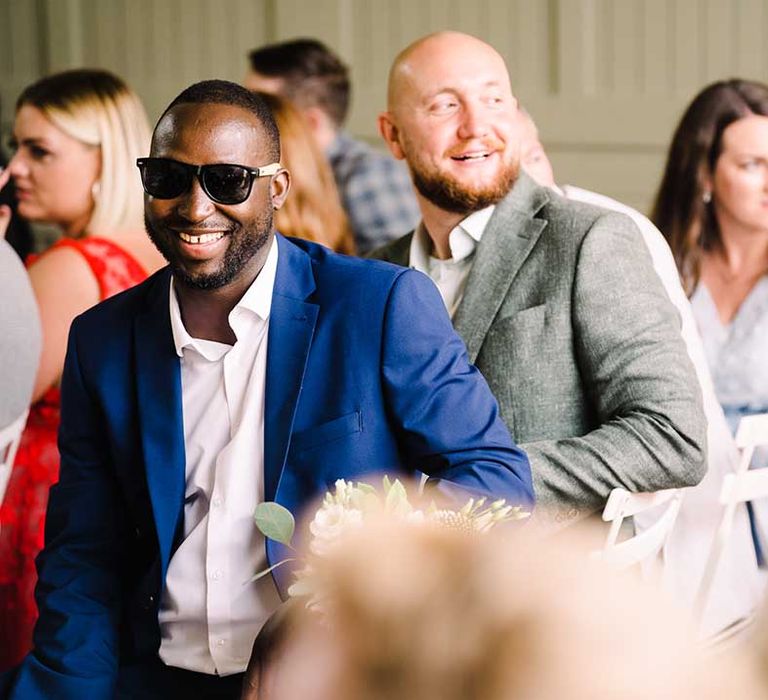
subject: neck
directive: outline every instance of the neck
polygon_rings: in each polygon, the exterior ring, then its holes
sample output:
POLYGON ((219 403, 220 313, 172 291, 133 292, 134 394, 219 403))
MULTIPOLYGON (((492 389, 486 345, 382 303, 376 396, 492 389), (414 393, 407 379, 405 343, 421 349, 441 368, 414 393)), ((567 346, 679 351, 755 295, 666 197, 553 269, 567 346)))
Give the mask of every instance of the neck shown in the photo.
POLYGON ((240 272, 235 279, 223 286, 215 289, 200 289, 186 285, 178 277, 174 277, 174 287, 178 299, 182 320, 188 333, 195 338, 230 344, 234 344, 237 338, 229 323, 229 314, 245 294, 260 272, 265 262, 270 246, 264 246, 240 272))
MULTIPOLYGON (((78 238, 87 234, 86 228, 89 224, 92 212, 90 210, 88 213, 77 219, 72 221, 58 223, 63 233, 68 238, 78 238)), ((97 232, 98 235, 101 235, 105 232, 97 232)))
POLYGON ((451 255, 449 243, 449 236, 452 229, 470 214, 464 214, 446 211, 442 209, 423 197, 420 193, 416 193, 421 212, 424 225, 432 242, 432 252, 436 258, 443 260, 450 259, 451 255))
POLYGON ((762 234, 733 225, 725 226, 721 225, 720 245, 713 252, 720 260, 728 272, 734 276, 761 274, 768 270, 768 231, 762 234))
POLYGON ((233 295, 222 289, 212 290, 204 290, 188 287, 177 278, 174 278, 174 286, 178 299, 182 320, 187 331, 194 338, 209 340, 230 344, 234 344, 236 337, 229 324, 228 315, 243 295, 233 295))

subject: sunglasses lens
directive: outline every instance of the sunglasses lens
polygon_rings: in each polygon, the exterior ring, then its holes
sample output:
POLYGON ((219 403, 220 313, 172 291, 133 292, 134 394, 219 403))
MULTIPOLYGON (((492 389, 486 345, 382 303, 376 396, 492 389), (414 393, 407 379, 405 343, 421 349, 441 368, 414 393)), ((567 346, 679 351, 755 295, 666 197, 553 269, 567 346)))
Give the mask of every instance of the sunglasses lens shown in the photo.
POLYGON ((249 195, 253 176, 244 168, 233 165, 210 165, 203 168, 203 182, 204 188, 210 197, 221 204, 237 204, 243 202, 249 195))
POLYGON ((145 191, 152 196, 158 199, 171 199, 179 196, 190 188, 192 173, 181 164, 173 161, 159 159, 146 161, 141 168, 142 181, 145 191))

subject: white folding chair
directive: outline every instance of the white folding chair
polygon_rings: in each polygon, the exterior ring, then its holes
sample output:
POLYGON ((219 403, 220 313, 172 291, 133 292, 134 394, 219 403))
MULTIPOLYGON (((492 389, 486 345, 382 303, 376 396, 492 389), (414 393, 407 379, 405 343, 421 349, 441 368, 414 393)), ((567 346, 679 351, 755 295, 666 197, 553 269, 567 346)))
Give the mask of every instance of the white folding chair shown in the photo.
POLYGON ((660 575, 662 559, 660 555, 677 517, 682 499, 682 492, 679 488, 647 493, 632 493, 622 488, 615 488, 610 494, 602 514, 603 520, 611 523, 604 547, 595 553, 596 557, 621 570, 639 565, 644 578, 660 575), (618 540, 622 524, 625 519, 651 509, 659 509, 658 517, 653 523, 642 531, 621 541, 618 540))
POLYGON ((730 536, 737 507, 742 503, 768 496, 768 469, 748 470, 756 448, 768 444, 768 413, 742 417, 736 433, 735 440, 739 453, 739 461, 735 472, 724 475, 719 500, 724 510, 717 529, 696 598, 694 610, 699 619, 705 610, 713 583, 725 545, 730 536))
POLYGON ((23 430, 27 421, 28 410, 25 410, 20 416, 9 425, 0 431, 0 503, 2 503, 10 476, 11 471, 23 430))

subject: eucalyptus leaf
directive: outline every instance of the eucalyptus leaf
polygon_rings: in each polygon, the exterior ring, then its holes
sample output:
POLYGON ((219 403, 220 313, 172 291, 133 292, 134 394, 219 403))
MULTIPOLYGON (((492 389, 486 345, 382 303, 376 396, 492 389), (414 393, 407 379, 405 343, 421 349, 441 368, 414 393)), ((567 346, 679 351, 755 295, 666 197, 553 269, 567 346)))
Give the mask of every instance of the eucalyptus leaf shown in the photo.
POLYGON ((265 537, 290 547, 295 528, 295 521, 291 512, 284 507, 274 502, 264 502, 257 505, 254 514, 254 518, 256 526, 265 537))
POLYGON ((296 560, 296 558, 289 558, 282 560, 262 571, 253 576, 248 582, 254 582, 260 579, 270 573, 275 569, 282 565, 296 560))

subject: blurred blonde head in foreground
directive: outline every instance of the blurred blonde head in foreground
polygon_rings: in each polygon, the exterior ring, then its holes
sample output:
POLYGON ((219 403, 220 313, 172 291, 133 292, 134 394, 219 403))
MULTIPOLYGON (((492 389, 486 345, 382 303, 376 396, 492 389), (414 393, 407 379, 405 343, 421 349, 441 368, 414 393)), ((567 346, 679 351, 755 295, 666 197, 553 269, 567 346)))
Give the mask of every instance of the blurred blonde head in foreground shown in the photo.
POLYGON ((286 640, 264 679, 267 698, 281 700, 300 697, 304 700, 552 700, 561 698, 597 700, 678 700, 719 698, 725 693, 738 698, 761 697, 752 681, 751 667, 739 657, 701 658, 687 624, 662 596, 626 576, 617 575, 590 561, 586 553, 592 543, 559 540, 556 547, 513 527, 480 536, 438 527, 427 527, 389 520, 369 523, 350 533, 327 556, 313 560, 326 595, 322 615, 296 605, 286 640))

